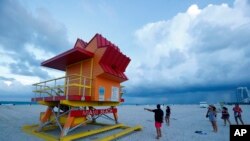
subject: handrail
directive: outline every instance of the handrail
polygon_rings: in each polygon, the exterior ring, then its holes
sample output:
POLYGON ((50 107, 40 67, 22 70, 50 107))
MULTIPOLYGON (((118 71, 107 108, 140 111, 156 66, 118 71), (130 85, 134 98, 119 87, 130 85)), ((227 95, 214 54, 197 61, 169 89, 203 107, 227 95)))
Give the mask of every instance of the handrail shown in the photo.
POLYGON ((74 76, 82 77, 86 78, 90 80, 92 80, 90 77, 78 75, 79 74, 71 74, 73 75, 69 75, 61 77, 48 80, 40 82, 33 84, 35 86, 42 83, 46 83, 52 81, 61 79, 74 76))
POLYGON ((35 85, 35 90, 33 90, 34 93, 42 95, 45 94, 51 96, 59 95, 62 94, 67 96, 69 93, 69 89, 73 87, 78 87, 79 89, 79 95, 80 95, 80 91, 84 91, 81 94, 81 95, 85 95, 86 93, 85 89, 91 89, 92 78, 91 80, 90 77, 80 76, 82 75, 72 74, 74 75, 70 75, 57 78, 48 80, 41 82, 33 84, 34 87, 35 85))

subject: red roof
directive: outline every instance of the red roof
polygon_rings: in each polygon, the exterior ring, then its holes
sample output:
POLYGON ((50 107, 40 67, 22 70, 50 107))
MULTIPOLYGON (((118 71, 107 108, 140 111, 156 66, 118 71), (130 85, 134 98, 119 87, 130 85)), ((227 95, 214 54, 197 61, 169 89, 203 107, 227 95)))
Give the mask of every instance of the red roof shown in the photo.
POLYGON ((99 63, 104 71, 105 72, 112 75, 120 78, 125 81, 126 80, 128 79, 126 75, 124 73, 130 61, 131 61, 130 58, 123 54, 117 46, 108 40, 100 34, 96 34, 94 38, 97 38, 97 44, 98 48, 106 47, 107 48, 101 59, 99 63))
POLYGON ((74 46, 74 48, 85 48, 88 44, 88 43, 78 38, 74 46))
POLYGON ((115 48, 111 46, 108 46, 99 63, 104 71, 105 72, 115 76, 124 79, 122 80, 126 80, 128 79, 126 75, 124 74, 125 70, 127 67, 130 61, 130 58, 123 54, 118 50, 115 48))
POLYGON ((119 46, 117 46, 108 40, 100 34, 96 34, 95 36, 97 39, 97 45, 99 48, 104 47, 113 47, 117 50, 120 51, 118 47, 119 46))
POLYGON ((69 50, 65 52, 50 59, 43 62, 42 61, 42 66, 43 66, 60 70, 65 71, 67 66, 74 63, 90 58, 94 56, 95 55, 91 52, 87 51, 84 49, 79 47, 75 47, 75 48, 69 50))
MULTIPOLYGON (((93 41, 93 39, 97 38, 97 47, 100 48, 105 47, 107 48, 101 59, 99 63, 105 73, 107 73, 116 77, 118 77, 125 81, 126 79, 127 81, 127 77, 124 73, 130 61, 131 61, 130 58, 123 54, 116 45, 111 42, 99 34, 96 34, 89 42, 89 43, 93 41)), ((73 49, 69 50, 42 63, 42 66, 44 66, 64 71, 66 70, 66 66, 92 57, 95 55, 93 53, 86 50, 85 49, 88 45, 88 43, 80 39, 77 39, 77 41, 73 49)))

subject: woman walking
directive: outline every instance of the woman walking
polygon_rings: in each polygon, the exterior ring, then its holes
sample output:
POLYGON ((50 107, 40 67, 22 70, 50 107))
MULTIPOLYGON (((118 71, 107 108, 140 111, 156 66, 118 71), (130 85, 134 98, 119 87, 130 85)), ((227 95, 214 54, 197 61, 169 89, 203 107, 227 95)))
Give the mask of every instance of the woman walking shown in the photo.
POLYGON ((207 117, 208 117, 210 122, 211 122, 213 128, 213 132, 215 132, 215 134, 218 130, 216 119, 216 107, 211 105, 208 107, 207 117))
POLYGON ((170 118, 171 110, 169 106, 167 106, 166 109, 166 113, 165 120, 167 125, 169 126, 170 124, 170 118))

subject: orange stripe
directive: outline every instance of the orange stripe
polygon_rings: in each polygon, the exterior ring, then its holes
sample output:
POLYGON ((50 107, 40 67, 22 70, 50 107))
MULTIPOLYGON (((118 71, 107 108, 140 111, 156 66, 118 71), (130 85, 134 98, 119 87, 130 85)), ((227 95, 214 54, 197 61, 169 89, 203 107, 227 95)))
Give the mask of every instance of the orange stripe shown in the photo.
POLYGON ((67 120, 64 126, 65 130, 67 128, 70 128, 74 120, 74 117, 72 117, 68 116, 67 120))
POLYGON ((50 117, 52 113, 52 108, 50 107, 48 107, 45 113, 41 119, 42 124, 43 123, 49 120, 50 117))

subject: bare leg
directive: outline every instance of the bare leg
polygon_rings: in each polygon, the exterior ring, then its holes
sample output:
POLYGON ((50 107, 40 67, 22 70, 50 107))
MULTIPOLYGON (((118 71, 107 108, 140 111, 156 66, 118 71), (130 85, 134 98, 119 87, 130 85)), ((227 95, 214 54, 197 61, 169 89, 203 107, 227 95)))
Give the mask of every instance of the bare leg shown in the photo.
POLYGON ((238 120, 236 116, 235 115, 235 119, 237 126, 238 124, 238 120))
POLYGON ((239 119, 242 124, 243 125, 244 125, 243 121, 240 115, 239 119))
POLYGON ((218 130, 218 129, 216 121, 214 121, 215 131, 216 133, 218 130))
POLYGON ((158 138, 158 128, 156 128, 156 132, 157 134, 156 138, 158 138))
POLYGON ((166 116, 165 121, 166 119, 166 123, 169 127, 170 123, 169 116, 166 116))
POLYGON ((212 123, 213 131, 216 132, 218 131, 217 125, 216 121, 212 121, 212 123))
POLYGON ((212 121, 210 121, 212 126, 214 132, 214 125, 212 121))
POLYGON ((156 138, 159 139, 160 135, 159 130, 159 128, 156 128, 157 136, 156 138))
POLYGON ((161 128, 157 128, 159 129, 159 137, 162 137, 161 130, 161 128))
POLYGON ((231 124, 231 123, 229 119, 229 117, 227 120, 229 124, 230 126, 231 124))

